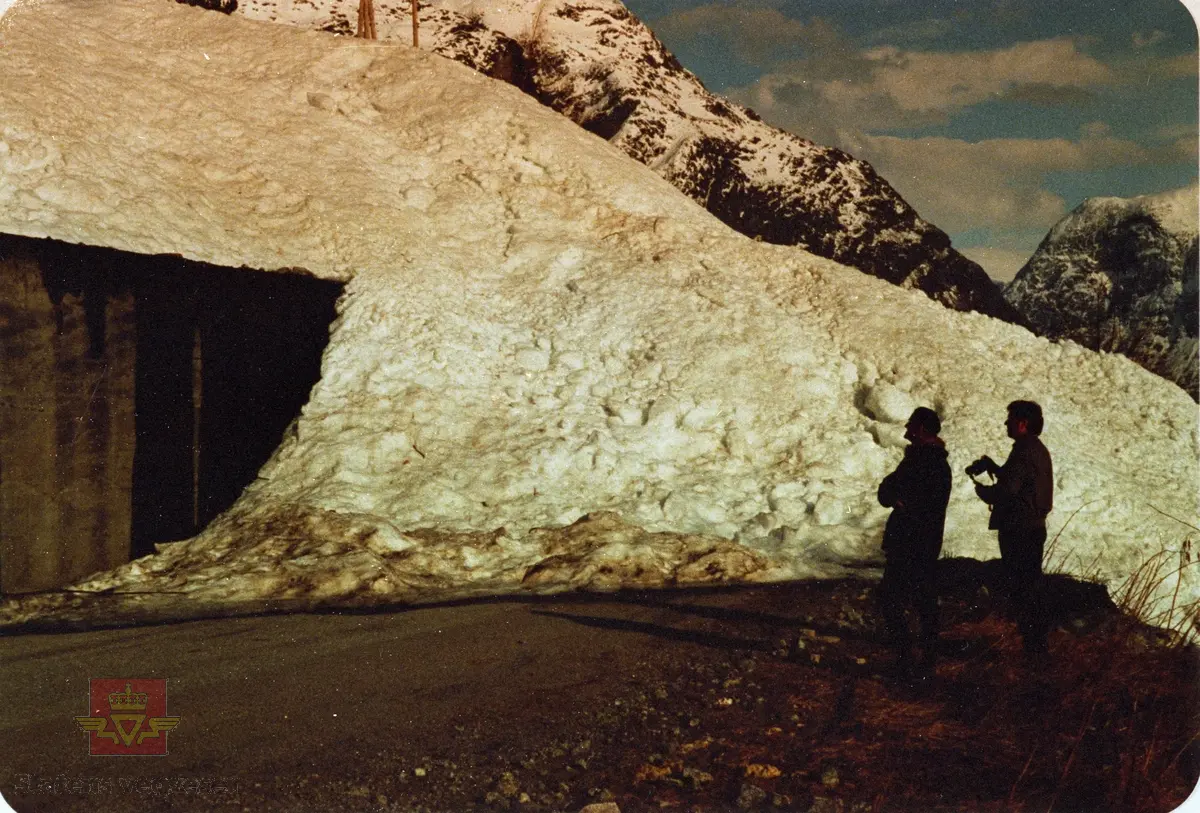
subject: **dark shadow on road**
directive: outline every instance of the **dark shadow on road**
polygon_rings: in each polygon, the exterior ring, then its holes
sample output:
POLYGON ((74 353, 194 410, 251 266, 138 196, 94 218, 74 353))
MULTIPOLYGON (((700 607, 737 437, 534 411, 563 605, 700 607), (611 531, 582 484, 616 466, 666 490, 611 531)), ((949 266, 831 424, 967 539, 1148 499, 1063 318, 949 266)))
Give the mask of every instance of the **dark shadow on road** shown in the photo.
MULTIPOLYGON (((836 636, 840 638, 873 641, 878 635, 862 628, 826 623, 810 618, 799 612, 793 616, 691 603, 682 603, 670 600, 665 593, 612 596, 613 600, 637 606, 669 610, 683 614, 734 625, 755 625, 771 637, 794 638, 799 630, 808 629, 822 636, 836 636)), ((865 607, 867 614, 874 614, 873 602, 865 607)))
POLYGON ((761 641, 728 636, 718 633, 680 629, 653 623, 600 616, 578 615, 556 611, 533 609, 531 614, 562 619, 586 626, 651 635, 671 640, 736 651, 763 651, 768 647, 761 641))
POLYGON ((673 601, 670 597, 678 594, 656 593, 614 595, 614 599, 623 603, 647 607, 666 609, 708 619, 733 623, 751 623, 775 626, 791 627, 804 625, 804 620, 802 616, 787 617, 787 616, 745 610, 673 601))

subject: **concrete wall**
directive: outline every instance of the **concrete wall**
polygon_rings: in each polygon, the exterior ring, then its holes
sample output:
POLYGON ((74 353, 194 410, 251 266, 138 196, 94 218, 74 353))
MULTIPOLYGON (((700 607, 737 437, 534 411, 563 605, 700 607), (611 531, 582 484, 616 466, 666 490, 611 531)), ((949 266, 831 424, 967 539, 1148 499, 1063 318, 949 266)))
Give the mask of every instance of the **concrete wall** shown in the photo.
POLYGON ((0 548, 0 590, 6 593, 48 589, 129 560, 131 470, 133 462, 134 311, 131 293, 111 296, 104 314, 105 346, 101 357, 91 357, 82 295, 66 293, 62 301, 62 332, 57 331, 54 311, 37 257, 28 243, 16 246, 10 242, 0 245, 0 548))

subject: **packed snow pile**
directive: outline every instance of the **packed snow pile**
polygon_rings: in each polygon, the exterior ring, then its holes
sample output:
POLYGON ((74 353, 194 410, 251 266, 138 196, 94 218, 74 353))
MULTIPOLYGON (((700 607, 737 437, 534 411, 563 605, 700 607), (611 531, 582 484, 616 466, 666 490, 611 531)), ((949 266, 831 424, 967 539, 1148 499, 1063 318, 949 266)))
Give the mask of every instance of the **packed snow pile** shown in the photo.
MULTIPOLYGON (((159 553, 79 583, 72 593, 7 602, 0 623, 48 620, 64 623, 235 612, 260 606, 301 607, 431 601, 471 595, 824 577, 877 562, 885 511, 875 501, 876 486, 901 457, 903 424, 916 404, 939 409, 955 475, 945 554, 994 558, 997 544, 962 468, 977 455, 1006 455, 1005 404, 1031 396, 1044 406, 1057 479, 1053 565, 1119 582, 1159 548, 1179 549, 1196 520, 1197 434, 1195 405, 1183 392, 1122 357, 1051 342, 981 314, 952 312, 927 298, 800 250, 751 241, 727 228, 648 169, 507 85, 415 49, 263 24, 155 0, 52 0, 13 8, 0 29, 0 231, 281 272, 303 272, 347 282, 317 386, 279 450, 235 506, 196 538, 163 545, 159 553)), ((1179 600, 1200 594, 1188 579, 1179 600)))
MULTIPOLYGON (((768 125, 752 111, 708 91, 619 0, 428 0, 419 4, 420 47, 467 64, 491 76, 504 77, 653 170, 739 232, 769 242, 800 247, 903 286, 920 290, 954 310, 972 310, 1019 323, 1021 318, 979 266, 954 250, 946 234, 921 218, 868 163, 768 125)), ((356 30, 359 0, 239 0, 237 12, 251 18, 346 34, 356 30)), ((403 43, 412 42, 411 5, 401 2, 375 4, 379 37, 403 43)))
POLYGON ((1198 337, 1200 294, 1198 287, 1197 236, 1200 226, 1197 186, 1136 198, 1095 198, 1087 200, 1053 227, 1034 255, 1005 289, 1005 294, 1042 336, 1070 339, 1093 349, 1122 353, 1187 390, 1195 398, 1200 397, 1200 365, 1198 337))

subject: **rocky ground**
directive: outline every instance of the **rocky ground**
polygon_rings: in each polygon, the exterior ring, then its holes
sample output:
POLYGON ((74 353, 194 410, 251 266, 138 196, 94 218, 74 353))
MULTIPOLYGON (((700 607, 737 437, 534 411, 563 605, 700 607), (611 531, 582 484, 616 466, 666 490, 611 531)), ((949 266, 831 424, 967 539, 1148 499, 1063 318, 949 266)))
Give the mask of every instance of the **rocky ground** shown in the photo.
POLYGON ((962 559, 943 563, 943 653, 931 674, 899 680, 878 634, 871 580, 478 603, 379 614, 232 619, 150 628, 8 638, 0 679, 11 688, 4 737, 27 745, 0 776, 0 790, 17 810, 429 811, 478 809, 524 811, 702 810, 1094 810, 1169 811, 1181 804, 1200 775, 1195 651, 1116 612, 1101 588, 1059 578, 1053 580, 1059 623, 1047 662, 1026 662, 1012 626, 987 590, 991 566, 962 559), (163 760, 88 760, 83 733, 71 730, 69 715, 81 714, 87 676, 119 676, 120 670, 170 677, 170 711, 183 719, 163 760), (115 787, 78 783, 101 775, 117 778, 115 787))

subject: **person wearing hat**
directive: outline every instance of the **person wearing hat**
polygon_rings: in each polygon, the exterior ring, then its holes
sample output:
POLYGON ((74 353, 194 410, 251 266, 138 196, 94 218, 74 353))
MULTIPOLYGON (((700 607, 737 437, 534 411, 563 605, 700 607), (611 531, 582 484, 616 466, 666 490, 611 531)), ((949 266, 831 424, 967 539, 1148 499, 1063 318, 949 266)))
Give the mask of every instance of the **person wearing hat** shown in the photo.
POLYGON ((882 506, 893 508, 885 527, 882 544, 885 566, 878 593, 888 638, 897 653, 897 668, 903 674, 912 668, 913 642, 906 615, 907 605, 914 604, 919 618, 923 667, 931 669, 935 660, 939 622, 936 565, 942 548, 945 518, 951 490, 951 472, 944 443, 939 436, 941 421, 936 412, 926 407, 918 407, 907 422, 905 436, 909 444, 898 467, 880 483, 877 497, 882 506))

